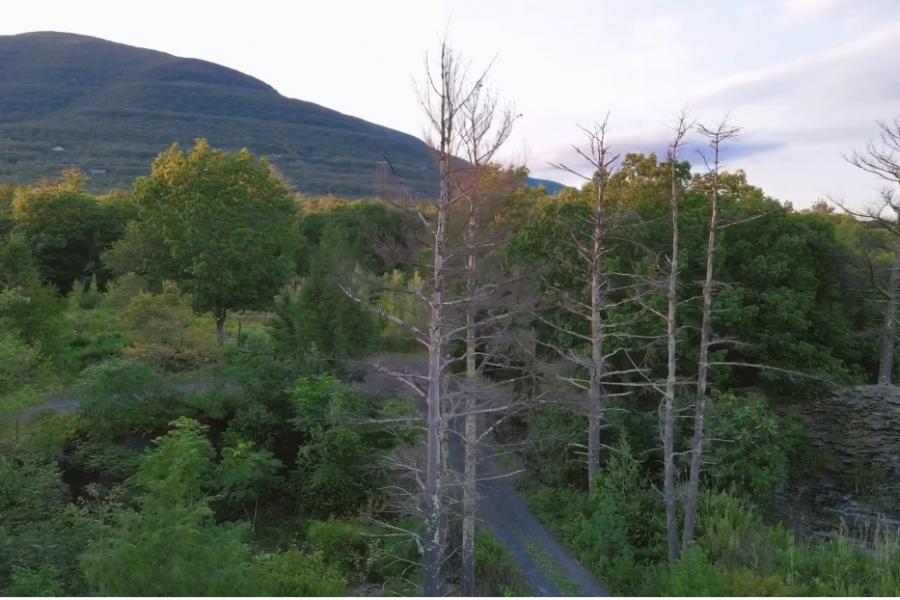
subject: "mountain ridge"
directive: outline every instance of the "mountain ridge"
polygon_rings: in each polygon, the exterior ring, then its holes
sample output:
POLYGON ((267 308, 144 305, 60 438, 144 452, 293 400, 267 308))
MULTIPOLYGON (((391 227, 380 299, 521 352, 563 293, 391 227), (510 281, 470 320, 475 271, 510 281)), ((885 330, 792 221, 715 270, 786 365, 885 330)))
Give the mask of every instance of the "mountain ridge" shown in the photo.
POLYGON ((153 158, 175 142, 189 147, 197 137, 207 138, 213 146, 234 150, 246 147, 268 159, 300 193, 366 197, 376 193, 378 175, 385 156, 416 195, 426 198, 435 196, 437 175, 426 145, 416 137, 311 102, 282 96, 274 87, 245 73, 202 59, 188 58, 79 34, 43 31, 0 37, 0 180, 24 183, 58 175, 63 168, 76 167, 91 175, 90 185, 95 191, 129 187, 135 178, 148 172, 153 158))

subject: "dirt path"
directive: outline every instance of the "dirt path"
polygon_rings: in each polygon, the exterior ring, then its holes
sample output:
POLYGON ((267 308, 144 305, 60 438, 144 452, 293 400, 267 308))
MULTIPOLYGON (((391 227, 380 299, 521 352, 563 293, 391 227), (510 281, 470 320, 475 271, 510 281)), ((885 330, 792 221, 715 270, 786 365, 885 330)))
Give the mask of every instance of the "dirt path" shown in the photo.
MULTIPOLYGON (((536 596, 608 596, 609 594, 593 575, 588 572, 555 540, 550 532, 530 511, 524 498, 516 488, 513 468, 494 458, 496 449, 488 442, 480 444, 479 453, 481 457, 478 467, 479 520, 481 526, 488 527, 505 546, 536 596)), ((393 377, 371 371, 360 384, 360 388, 373 393, 407 395, 410 391, 393 377)), ((390 370, 418 374, 425 373, 425 361, 417 356, 392 356, 381 359, 380 363, 390 370)), ((462 444, 458 437, 451 435, 451 461, 457 471, 461 471, 462 444)), ((460 422, 450 430, 462 431, 460 422)), ((421 407, 421 401, 417 399, 417 404, 421 407)))
POLYGON ((501 466, 500 461, 485 457, 479 465, 479 517, 483 524, 499 538, 509 551, 535 595, 542 596, 608 596, 609 594, 594 576, 581 566, 555 539, 549 531, 530 511, 524 498, 516 488, 515 475, 510 474, 511 467, 501 466))

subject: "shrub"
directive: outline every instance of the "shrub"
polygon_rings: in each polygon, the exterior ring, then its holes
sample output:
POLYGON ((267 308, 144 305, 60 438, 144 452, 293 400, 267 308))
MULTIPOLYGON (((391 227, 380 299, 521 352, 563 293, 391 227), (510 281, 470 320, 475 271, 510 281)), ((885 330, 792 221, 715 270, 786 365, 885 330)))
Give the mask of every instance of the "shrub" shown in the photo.
POLYGON ((220 497, 226 509, 234 509, 255 500, 272 489, 277 479, 276 473, 284 466, 267 450, 255 449, 252 442, 238 441, 234 445, 223 448, 221 452, 221 460, 217 468, 217 483, 221 490, 220 497))
POLYGON ((683 555, 677 564, 673 568, 662 567, 656 580, 651 579, 645 592, 651 595, 684 596, 728 596, 728 579, 722 570, 709 562, 702 548, 696 545, 683 555))
POLYGON ((163 370, 174 371, 195 368, 214 359, 219 353, 211 336, 193 328, 194 317, 189 296, 182 294, 173 282, 164 282, 161 294, 142 292, 131 299, 123 318, 123 325, 133 339, 132 345, 122 351, 124 356, 141 360, 163 370))
POLYGON ((481 528, 476 535, 475 555, 476 575, 475 579, 479 594, 483 596, 526 596, 533 595, 522 574, 506 547, 489 531, 481 528))
POLYGON ((309 544, 315 551, 320 553, 327 564, 336 566, 352 580, 360 583, 367 582, 372 583, 397 582, 405 576, 419 560, 418 551, 412 535, 408 536, 399 535, 396 530, 385 532, 379 528, 367 526, 350 521, 332 519, 327 521, 313 521, 310 525, 307 534, 309 544))
POLYGON ((16 337, 4 332, 0 334, 0 395, 7 394, 38 378, 45 367, 43 356, 38 348, 28 344, 16 337))
POLYGON ((54 567, 45 565, 36 568, 28 567, 13 567, 9 585, 4 592, 8 596, 36 597, 61 596, 65 593, 61 582, 61 573, 54 567))
POLYGON ((310 524, 307 535, 310 544, 329 564, 337 566, 342 572, 355 575, 364 581, 368 573, 367 561, 374 539, 370 530, 364 526, 347 521, 336 520, 314 521, 310 524))
POLYGON ((786 482, 788 473, 788 455, 796 447, 798 440, 798 429, 793 425, 782 425, 763 399, 753 396, 740 398, 730 394, 719 394, 714 397, 708 419, 709 438, 714 439, 708 451, 708 464, 705 469, 707 481, 717 489, 732 490, 750 497, 763 497, 780 488, 786 482))
POLYGON ((345 594, 347 583, 344 577, 330 565, 325 563, 319 554, 304 554, 294 548, 285 552, 276 554, 265 554, 257 559, 262 571, 261 576, 253 583, 258 583, 260 589, 253 591, 254 595, 298 597, 325 596, 341 596, 345 594))
POLYGON ((105 434, 120 435, 135 431, 149 431, 157 427, 161 412, 164 389, 162 379, 148 366, 142 363, 118 359, 111 359, 102 363, 88 367, 81 374, 75 384, 75 391, 80 403, 80 411, 92 424, 95 429, 105 434))

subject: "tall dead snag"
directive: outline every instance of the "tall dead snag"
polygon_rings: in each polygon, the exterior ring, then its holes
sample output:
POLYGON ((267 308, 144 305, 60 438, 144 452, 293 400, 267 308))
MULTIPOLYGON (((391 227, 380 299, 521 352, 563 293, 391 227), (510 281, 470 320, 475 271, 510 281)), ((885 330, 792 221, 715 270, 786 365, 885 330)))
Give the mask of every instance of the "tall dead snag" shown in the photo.
MULTIPOLYGON (((426 58, 425 84, 416 91, 427 120, 426 141, 434 153, 439 173, 439 195, 435 204, 417 202, 398 176, 387 156, 384 162, 398 190, 405 196, 406 207, 413 212, 429 235, 424 245, 431 251, 429 264, 419 266, 431 272, 426 284, 409 289, 394 289, 395 293, 410 294, 426 305, 424 323, 417 325, 390 311, 375 309, 382 317, 408 331, 426 349, 426 365, 422 375, 381 368, 384 372, 396 377, 425 399, 426 449, 424 463, 396 467, 412 472, 421 497, 420 509, 424 522, 424 532, 420 539, 424 572, 423 595, 435 596, 443 594, 443 567, 448 554, 448 525, 452 504, 449 491, 455 484, 446 480, 452 476, 450 437, 453 420, 466 412, 454 410, 454 400, 459 396, 449 375, 449 368, 456 360, 449 355, 450 343, 459 340, 468 327, 459 323, 460 308, 473 304, 475 298, 458 293, 458 274, 463 271, 458 264, 463 253, 457 246, 452 219, 467 196, 471 175, 465 162, 457 157, 465 144, 472 147, 482 158, 493 126, 484 131, 463 122, 467 114, 483 120, 484 102, 478 99, 484 87, 485 71, 476 77, 469 77, 467 68, 446 39, 442 42, 438 64, 434 68, 426 58)), ((476 265, 473 258, 471 265, 473 276, 476 265)), ((476 230, 474 223, 470 228, 473 235, 476 230)))
POLYGON ((589 333, 590 357, 587 366, 588 376, 587 399, 588 433, 587 456, 589 493, 594 493, 596 477, 599 471, 601 441, 600 436, 603 416, 608 399, 603 386, 605 366, 604 345, 606 334, 603 312, 605 307, 608 277, 604 270, 607 200, 608 185, 612 166, 619 156, 612 156, 607 142, 608 114, 603 122, 595 124, 592 129, 582 128, 588 139, 588 149, 573 148, 593 168, 593 175, 588 177, 565 165, 560 164, 555 166, 592 182, 594 186, 594 200, 591 219, 591 244, 586 257, 590 265, 589 333))
POLYGON ((711 318, 716 246, 716 234, 719 224, 719 180, 721 151, 724 144, 738 137, 740 128, 730 126, 725 119, 712 128, 701 124, 697 128, 698 132, 707 139, 713 160, 712 165, 707 164, 710 176, 710 206, 711 212, 708 237, 706 274, 703 286, 703 298, 696 396, 694 408, 693 436, 691 446, 689 478, 684 508, 684 526, 682 540, 682 545, 685 550, 693 543, 699 495, 705 437, 705 422, 709 365, 709 349, 712 335, 711 318))
MULTIPOLYGON (((878 385, 891 385, 894 366, 894 360, 897 332, 897 308, 900 291, 900 204, 893 199, 893 189, 885 188, 881 194, 883 202, 880 208, 861 214, 852 211, 841 205, 845 211, 856 216, 877 221, 895 236, 894 257, 888 287, 883 290, 886 302, 880 338, 880 355, 878 377, 878 385), (885 218, 885 211, 890 214, 885 218)), ((880 143, 873 141, 868 143, 864 152, 856 151, 846 159, 853 165, 862 170, 875 175, 895 185, 900 185, 900 117, 895 117, 893 122, 878 121, 880 143)))
POLYGON ((683 111, 675 128, 675 136, 668 150, 668 158, 671 175, 671 191, 669 200, 672 226, 671 249, 667 287, 666 335, 667 339, 667 372, 661 428, 664 460, 664 498, 666 509, 667 541, 669 562, 674 565, 678 559, 678 532, 676 483, 674 458, 675 454, 675 432, 677 368, 676 352, 677 348, 678 263, 679 245, 678 214, 681 189, 677 170, 678 164, 678 152, 691 125, 687 122, 687 115, 683 111))
POLYGON ((423 545, 424 575, 423 593, 427 596, 441 595, 443 561, 446 534, 443 530, 442 497, 443 449, 442 394, 444 367, 444 317, 445 301, 444 296, 446 231, 451 202, 451 171, 457 137, 456 127, 458 114, 464 101, 465 72, 460 67, 458 58, 445 38, 441 45, 439 71, 437 79, 426 62, 426 87, 419 97, 431 128, 431 144, 437 153, 439 168, 439 191, 433 235, 432 280, 429 311, 427 355, 426 428, 427 432, 424 495, 425 536, 423 545))
POLYGON ((466 175, 460 180, 461 191, 466 203, 464 233, 466 292, 465 315, 465 372, 467 393, 464 402, 465 421, 463 438, 464 450, 462 547, 462 596, 476 596, 475 565, 475 520, 477 485, 478 440, 478 400, 477 396, 478 362, 478 313, 483 290, 479 290, 479 256, 488 244, 479 239, 479 210, 484 211, 485 205, 492 200, 483 193, 488 168, 496 153, 510 135, 515 118, 512 107, 500 107, 496 96, 478 87, 463 105, 460 132, 468 164, 465 168, 466 175))

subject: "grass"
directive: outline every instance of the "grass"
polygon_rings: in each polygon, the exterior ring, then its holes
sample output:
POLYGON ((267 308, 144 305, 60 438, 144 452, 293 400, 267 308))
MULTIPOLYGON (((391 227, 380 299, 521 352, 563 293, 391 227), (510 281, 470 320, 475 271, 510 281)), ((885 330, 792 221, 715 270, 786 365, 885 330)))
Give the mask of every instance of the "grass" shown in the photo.
POLYGON ((480 595, 487 596, 529 596, 534 594, 508 550, 493 533, 482 528, 478 530, 476 537, 476 582, 480 595))
POLYGON ((566 595, 571 596, 577 595, 579 591, 577 585, 568 578, 559 566, 557 562, 543 549, 530 542, 526 548, 529 555, 534 561, 540 571, 548 577, 558 589, 566 595))

